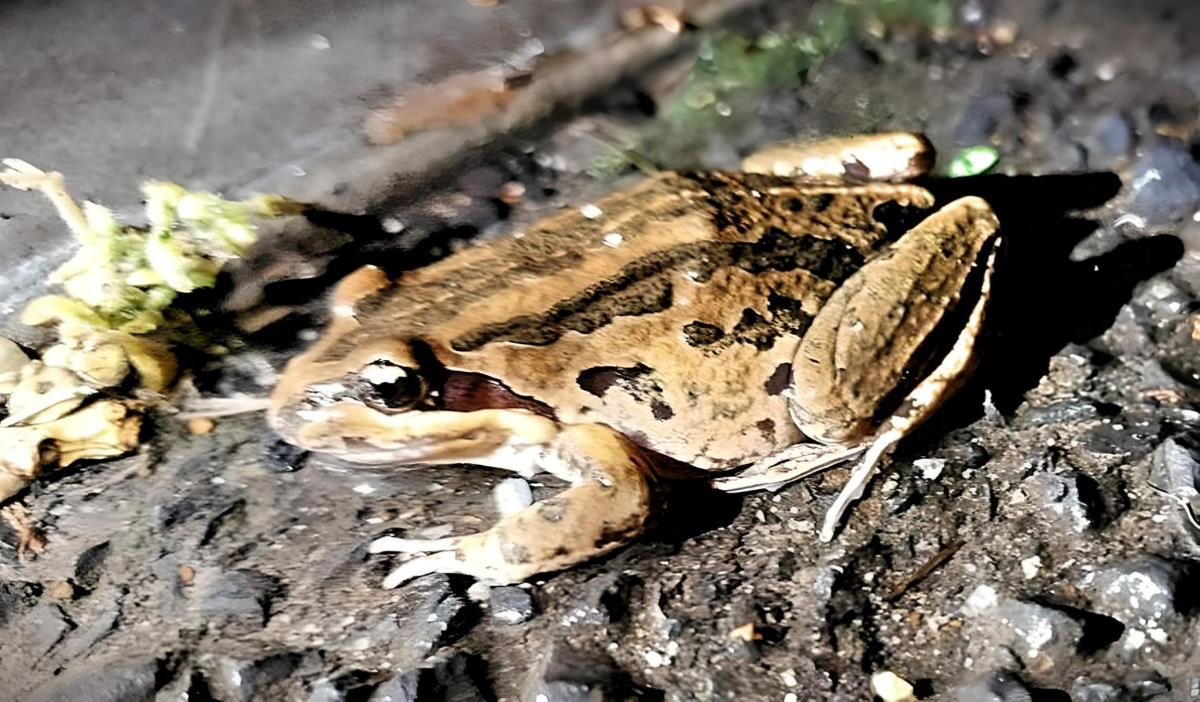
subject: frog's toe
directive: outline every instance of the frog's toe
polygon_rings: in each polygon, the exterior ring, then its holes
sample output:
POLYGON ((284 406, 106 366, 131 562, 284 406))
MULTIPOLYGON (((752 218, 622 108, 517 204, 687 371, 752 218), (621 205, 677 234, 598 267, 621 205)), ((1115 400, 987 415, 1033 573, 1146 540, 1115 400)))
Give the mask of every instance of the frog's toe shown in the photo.
POLYGON ((759 460, 739 473, 712 481, 713 487, 724 492, 740 493, 763 489, 771 491, 778 490, 793 482, 832 468, 858 457, 867 447, 860 445, 830 445, 815 443, 802 443, 793 445, 759 460))

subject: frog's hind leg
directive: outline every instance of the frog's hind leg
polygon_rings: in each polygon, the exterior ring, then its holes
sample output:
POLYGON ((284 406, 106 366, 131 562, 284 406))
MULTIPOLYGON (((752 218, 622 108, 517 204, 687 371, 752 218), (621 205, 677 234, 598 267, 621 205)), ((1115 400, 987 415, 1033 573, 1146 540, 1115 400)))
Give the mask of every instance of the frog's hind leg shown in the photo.
MULTIPOLYGON (((921 244, 918 238, 906 239, 913 234, 937 236, 956 221, 962 229, 976 232, 971 238, 960 238, 959 243, 977 241, 983 256, 978 296, 960 326, 954 343, 937 364, 879 425, 872 421, 879 393, 858 392, 863 388, 894 387, 897 379, 870 375, 880 366, 872 361, 876 348, 856 344, 857 335, 865 338, 871 330, 862 320, 869 315, 851 310, 854 297, 865 291, 885 300, 892 290, 911 297, 912 287, 898 284, 880 286, 874 270, 863 278, 864 268, 830 300, 813 326, 826 325, 819 335, 811 330, 804 343, 816 342, 797 354, 797 362, 807 361, 812 365, 800 365, 801 380, 794 379, 792 414, 803 432, 824 443, 795 446, 765 458, 750 468, 746 476, 736 476, 716 482, 717 489, 739 491, 761 487, 771 489, 862 455, 861 459, 826 515, 819 538, 829 542, 849 505, 861 496, 867 482, 898 442, 929 417, 970 373, 989 295, 998 242, 992 235, 998 224, 987 205, 976 199, 965 199, 944 208, 900 241, 921 244), (834 355, 836 335, 844 325, 850 333, 844 349, 865 355, 854 364, 839 363, 834 355), (842 393, 845 389, 859 405, 851 406, 842 393)), ((917 305, 903 297, 882 308, 913 313, 917 305)), ((960 276, 974 269, 975 256, 955 258, 960 276)), ((909 334, 908 343, 913 346, 927 334, 909 334)), ((893 343, 880 347, 891 351, 899 346, 893 343)), ((882 319, 889 322, 898 315, 887 315, 882 319)), ((888 257, 876 260, 886 266, 888 257)))
POLYGON ((930 416, 942 402, 968 375, 975 359, 975 343, 981 329, 990 286, 990 273, 995 257, 994 248, 988 259, 988 271, 984 277, 982 294, 973 307, 967 323, 949 352, 932 372, 907 395, 899 410, 886 421, 826 514, 819 537, 824 543, 832 540, 836 529, 850 504, 861 497, 867 484, 881 463, 900 441, 930 416))
POLYGON ((491 584, 517 583, 539 573, 558 570, 616 549, 641 533, 650 511, 649 462, 634 444, 605 426, 591 424, 566 426, 555 440, 553 455, 542 467, 574 484, 561 493, 504 517, 489 530, 469 535, 431 540, 415 540, 384 537, 370 544, 371 553, 392 552, 425 553, 401 565, 384 580, 384 587, 392 588, 414 578, 431 573, 465 574, 491 584))

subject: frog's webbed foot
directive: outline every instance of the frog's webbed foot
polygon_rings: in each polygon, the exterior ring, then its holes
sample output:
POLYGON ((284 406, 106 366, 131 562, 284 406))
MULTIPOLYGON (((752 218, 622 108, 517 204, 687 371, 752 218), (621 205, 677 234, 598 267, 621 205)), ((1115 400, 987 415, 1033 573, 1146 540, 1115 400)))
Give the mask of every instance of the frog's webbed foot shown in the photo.
POLYGON ((402 564, 385 579, 384 587, 392 588, 414 578, 433 573, 464 574, 492 584, 518 583, 536 574, 558 570, 613 550, 640 534, 650 510, 649 463, 636 446, 619 434, 601 425, 568 425, 556 439, 556 460, 542 467, 574 484, 561 493, 502 518, 494 527, 475 534, 439 539, 419 540, 384 537, 373 542, 368 549, 373 553, 390 552, 425 553, 402 564))

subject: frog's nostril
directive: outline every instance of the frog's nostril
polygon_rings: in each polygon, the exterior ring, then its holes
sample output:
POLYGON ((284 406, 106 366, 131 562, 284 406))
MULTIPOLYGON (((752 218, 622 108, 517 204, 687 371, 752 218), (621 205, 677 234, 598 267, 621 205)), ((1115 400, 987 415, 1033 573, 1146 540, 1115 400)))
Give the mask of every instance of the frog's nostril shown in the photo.
POLYGON ((424 398, 425 385, 421 377, 415 370, 384 360, 379 360, 367 365, 359 373, 359 377, 366 383, 361 396, 364 403, 375 409, 386 412, 393 412, 411 408, 424 398))

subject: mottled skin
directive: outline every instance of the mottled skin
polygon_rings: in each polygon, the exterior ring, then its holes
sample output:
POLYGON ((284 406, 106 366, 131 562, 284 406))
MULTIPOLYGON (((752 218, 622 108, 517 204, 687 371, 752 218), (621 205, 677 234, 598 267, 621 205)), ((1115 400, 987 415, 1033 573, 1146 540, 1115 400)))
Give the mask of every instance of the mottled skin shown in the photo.
MULTIPOLYGON (((504 467, 528 474, 545 469, 576 485, 478 535, 428 542, 384 539, 377 549, 434 552, 401 567, 388 584, 431 571, 464 572, 492 581, 513 581, 610 550, 639 532, 650 507, 648 480, 664 456, 705 470, 802 462, 805 470, 855 458, 876 440, 886 423, 901 436, 926 416, 968 368, 997 227, 988 205, 973 197, 954 202, 901 237, 884 224, 934 201, 921 187, 899 184, 832 185, 823 171, 773 175, 729 172, 669 173, 643 180, 596 203, 603 214, 592 219, 572 208, 540 221, 518 236, 472 248, 390 282, 377 269, 365 268, 344 281, 334 298, 335 319, 325 337, 289 365, 276 391, 272 420, 283 436, 305 447, 368 463, 462 462, 504 467), (806 443, 805 435, 832 448, 806 443)), ((907 154, 903 168, 923 170, 932 159, 926 142, 908 134, 859 139, 856 150, 881 145, 907 154)), ((837 175, 895 177, 895 172, 871 173, 858 156, 837 175)), ((775 173, 782 167, 776 151, 769 160, 775 173)), ((821 156, 840 151, 825 142, 821 156)))

